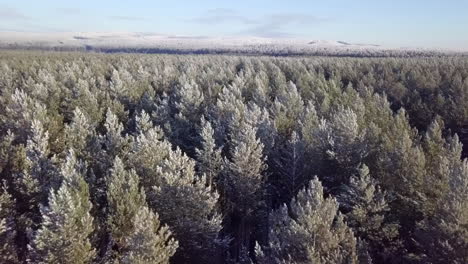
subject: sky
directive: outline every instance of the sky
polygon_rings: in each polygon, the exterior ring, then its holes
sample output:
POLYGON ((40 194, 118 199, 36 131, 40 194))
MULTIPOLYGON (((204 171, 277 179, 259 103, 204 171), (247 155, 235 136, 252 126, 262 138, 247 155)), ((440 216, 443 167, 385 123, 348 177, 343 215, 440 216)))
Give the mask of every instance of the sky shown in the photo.
POLYGON ((237 0, 233 1, 209 0, 169 0, 165 1, 151 0, 116 1, 106 0, 85 0, 75 1, 53 0, 0 0, 0 39, 2 31, 45 32, 135 32, 176 35, 217 37, 222 36, 245 36, 306 39, 315 40, 338 40, 354 43, 377 44, 392 47, 412 47, 468 49, 468 0, 345 0, 237 0))

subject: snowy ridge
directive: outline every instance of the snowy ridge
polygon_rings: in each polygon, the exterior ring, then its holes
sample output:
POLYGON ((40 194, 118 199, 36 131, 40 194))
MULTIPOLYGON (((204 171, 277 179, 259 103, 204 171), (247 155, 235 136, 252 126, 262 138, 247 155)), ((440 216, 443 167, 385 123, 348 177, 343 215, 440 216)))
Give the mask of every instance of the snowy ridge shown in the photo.
POLYGON ((149 46, 164 43, 199 45, 225 45, 234 46, 280 44, 291 45, 343 47, 356 46, 354 47, 364 46, 371 47, 374 45, 357 45, 351 44, 341 41, 313 40, 313 41, 302 39, 273 38, 255 37, 216 37, 194 36, 172 35, 166 35, 150 33, 110 32, 69 32, 51 33, 7 32, 0 32, 0 42, 5 43, 32 43, 37 42, 52 45, 88 45, 92 44, 96 45, 119 46, 123 45, 140 46, 149 46))
POLYGON ((169 35, 150 33, 113 32, 67 32, 45 33, 17 32, 0 32, 0 47, 7 48, 32 48, 55 49, 78 49, 108 52, 137 52, 160 53, 157 51, 182 51, 200 53, 239 53, 285 55, 352 55, 356 54, 366 56, 383 56, 384 52, 396 53, 401 52, 415 52, 419 53, 444 52, 427 49, 392 49, 373 44, 350 43, 345 41, 316 40, 300 39, 274 38, 252 37, 214 37, 169 35))

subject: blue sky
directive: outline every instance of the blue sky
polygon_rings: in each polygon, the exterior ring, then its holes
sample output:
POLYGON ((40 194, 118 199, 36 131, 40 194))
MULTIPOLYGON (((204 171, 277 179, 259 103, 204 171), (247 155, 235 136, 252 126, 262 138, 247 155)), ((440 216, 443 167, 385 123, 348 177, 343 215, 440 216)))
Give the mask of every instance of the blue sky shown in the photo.
POLYGON ((40 32, 63 31, 115 31, 146 32, 166 34, 200 36, 246 36, 285 37, 332 40, 339 40, 356 43, 367 43, 394 46, 457 48, 468 49, 468 0, 405 0, 382 1, 358 0, 333 0, 327 1, 319 0, 244 0, 228 1, 196 0, 146 1, 142 0, 124 1, 96 0, 67 1, 49 0, 0 0, 0 31, 29 31, 40 32))

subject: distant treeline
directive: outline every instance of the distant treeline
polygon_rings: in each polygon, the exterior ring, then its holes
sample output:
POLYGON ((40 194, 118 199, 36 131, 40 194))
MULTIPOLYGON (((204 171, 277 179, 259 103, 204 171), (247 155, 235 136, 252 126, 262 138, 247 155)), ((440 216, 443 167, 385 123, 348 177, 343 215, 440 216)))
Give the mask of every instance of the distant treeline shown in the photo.
POLYGON ((167 45, 160 47, 130 47, 98 46, 92 45, 76 46, 58 45, 60 46, 25 44, 0 44, 0 50, 31 50, 54 51, 81 52, 114 53, 130 53, 153 54, 197 55, 232 55, 255 56, 275 56, 279 57, 296 56, 319 56, 342 57, 354 57, 358 58, 373 57, 377 58, 392 57, 408 58, 415 57, 433 57, 456 56, 468 56, 468 53, 430 50, 410 50, 361 48, 363 49, 341 47, 337 48, 330 47, 328 48, 320 47, 316 48, 292 47, 269 45, 254 45, 240 46, 236 48, 232 47, 217 47, 215 46, 207 48, 180 47, 167 45))

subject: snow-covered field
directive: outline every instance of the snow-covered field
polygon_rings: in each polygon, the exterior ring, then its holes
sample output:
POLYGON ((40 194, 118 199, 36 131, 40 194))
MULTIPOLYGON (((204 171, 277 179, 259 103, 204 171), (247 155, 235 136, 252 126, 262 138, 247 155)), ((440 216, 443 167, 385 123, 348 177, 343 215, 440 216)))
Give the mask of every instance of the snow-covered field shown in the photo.
POLYGON ((349 43, 345 41, 315 40, 305 39, 270 38, 252 37, 207 37, 187 36, 165 35, 149 33, 107 32, 68 32, 46 33, 18 32, 0 32, 0 47, 46 48, 77 48, 106 51, 125 49, 141 50, 150 49, 196 51, 204 50, 222 52, 273 54, 322 54, 341 55, 358 54, 381 55, 385 52, 400 53, 416 52, 418 53, 443 52, 438 50, 399 48, 390 48, 372 44, 349 43))

